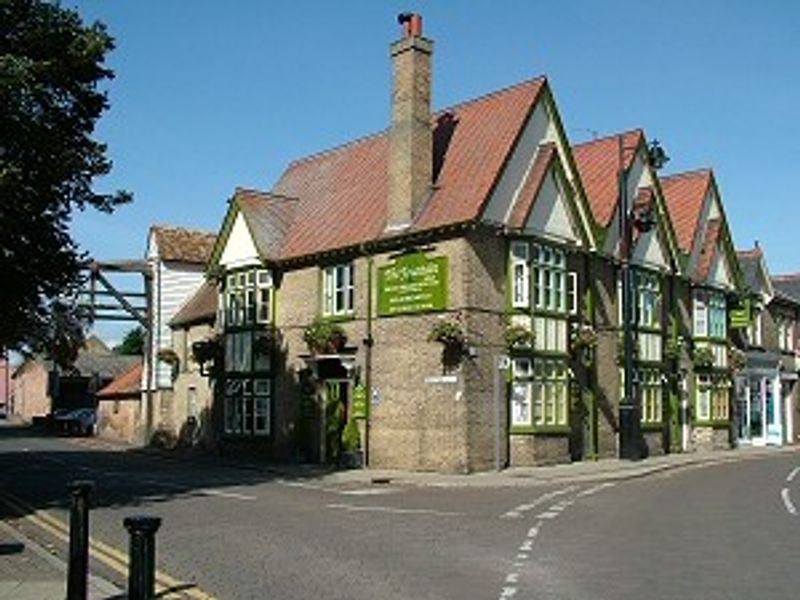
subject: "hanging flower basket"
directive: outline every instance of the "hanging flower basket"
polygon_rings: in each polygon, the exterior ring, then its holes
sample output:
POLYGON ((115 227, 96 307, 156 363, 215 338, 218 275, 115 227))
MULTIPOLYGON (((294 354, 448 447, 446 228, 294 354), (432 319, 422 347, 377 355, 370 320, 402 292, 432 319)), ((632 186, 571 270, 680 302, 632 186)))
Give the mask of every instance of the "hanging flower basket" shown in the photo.
POLYGON ((508 349, 531 348, 535 341, 535 336, 534 332, 520 325, 510 325, 505 332, 505 341, 508 349))
POLYGON ((693 363, 696 369, 702 370, 711 368, 714 366, 715 360, 714 354, 711 348, 704 346, 705 347, 696 348, 693 357, 693 363))
POLYGON ((335 354, 341 352, 345 345, 347 340, 344 330, 339 324, 321 319, 317 318, 303 330, 303 339, 311 354, 335 354))
POLYGON ((156 354, 158 360, 173 366, 178 364, 179 358, 176 352, 170 348, 163 348, 158 350, 157 355, 156 354))
POLYGON ((464 346, 466 342, 466 336, 462 328, 460 323, 454 320, 440 320, 433 325, 427 339, 431 342, 439 342, 446 346, 464 346))
POLYGON ((730 346, 728 352, 728 363, 730 370, 734 373, 738 373, 745 369, 747 362, 747 357, 745 352, 737 347, 733 346, 730 346))
POLYGON ((678 360, 683 349, 684 345, 683 338, 679 336, 678 338, 671 338, 667 340, 664 349, 664 355, 666 359, 673 360, 678 360))
POLYGON ((192 346, 192 355, 194 360, 201 365, 212 362, 221 362, 223 355, 223 346, 221 337, 216 336, 211 338, 193 343, 192 346))

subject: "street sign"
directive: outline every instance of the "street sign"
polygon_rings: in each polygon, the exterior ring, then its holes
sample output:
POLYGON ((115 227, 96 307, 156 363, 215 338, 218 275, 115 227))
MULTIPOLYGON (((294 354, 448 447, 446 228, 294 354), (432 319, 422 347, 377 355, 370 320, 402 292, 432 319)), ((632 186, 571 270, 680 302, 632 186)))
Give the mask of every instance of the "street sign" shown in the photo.
POLYGON ((751 302, 750 298, 746 298, 735 308, 731 309, 730 314, 730 329, 743 329, 748 327, 751 322, 751 302))
POLYGON ((368 410, 369 404, 367 400, 367 391, 365 386, 361 385, 357 385, 353 390, 352 397, 352 417, 358 419, 366 419, 368 415, 368 410))
POLYGON ((429 258, 424 253, 415 253, 399 257, 394 263, 378 268, 378 316, 387 316, 446 310, 448 302, 448 257, 442 256, 429 258))

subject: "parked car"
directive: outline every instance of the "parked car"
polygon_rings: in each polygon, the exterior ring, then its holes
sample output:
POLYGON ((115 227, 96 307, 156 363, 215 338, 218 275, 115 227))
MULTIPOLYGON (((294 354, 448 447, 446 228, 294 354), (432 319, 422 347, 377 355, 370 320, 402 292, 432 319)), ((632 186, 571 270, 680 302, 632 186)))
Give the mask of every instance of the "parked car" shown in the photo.
POLYGON ((53 417, 56 430, 61 433, 82 435, 86 435, 90 436, 96 434, 97 414, 96 408, 81 408, 63 412, 58 410, 54 412, 53 417))

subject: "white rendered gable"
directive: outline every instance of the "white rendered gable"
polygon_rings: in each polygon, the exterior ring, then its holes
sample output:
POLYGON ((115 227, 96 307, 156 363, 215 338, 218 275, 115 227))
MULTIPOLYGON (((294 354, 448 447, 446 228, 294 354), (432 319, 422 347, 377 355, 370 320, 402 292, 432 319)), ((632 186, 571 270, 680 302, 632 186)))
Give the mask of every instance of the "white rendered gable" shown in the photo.
POLYGON ((633 263, 664 271, 669 269, 669 262, 666 257, 666 250, 662 244, 658 231, 658 227, 654 227, 650 231, 643 233, 635 244, 632 259, 633 263))
POLYGON ((539 191, 528 219, 524 231, 541 237, 580 244, 580 235, 571 215, 562 187, 558 184, 553 164, 551 164, 539 191))
POLYGON ((729 289, 733 289, 733 280, 730 272, 726 255, 722 246, 718 244, 715 255, 714 261, 710 270, 708 278, 708 283, 714 286, 729 289))
POLYGON ((220 265, 228 269, 242 266, 260 264, 260 258, 243 215, 240 211, 236 217, 233 225, 227 239, 219 261, 220 265))
POLYGON ((550 124, 550 118, 543 102, 539 101, 534 110, 491 196, 484 212, 483 219, 492 223, 500 223, 505 222, 518 198, 520 192, 534 163, 538 151, 541 144, 546 141, 546 137, 550 124))

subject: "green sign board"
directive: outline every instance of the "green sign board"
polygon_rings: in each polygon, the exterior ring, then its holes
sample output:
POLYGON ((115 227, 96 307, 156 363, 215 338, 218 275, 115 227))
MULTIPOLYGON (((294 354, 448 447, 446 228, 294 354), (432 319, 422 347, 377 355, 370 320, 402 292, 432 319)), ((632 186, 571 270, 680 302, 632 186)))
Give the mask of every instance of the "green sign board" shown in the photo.
POLYGON ((366 419, 368 415, 368 409, 369 405, 367 397, 367 391, 365 386, 361 385, 357 385, 353 390, 352 395, 352 417, 358 419, 366 419))
POLYGON ((394 263, 378 268, 378 316, 387 316, 445 310, 448 303, 448 258, 444 256, 429 258, 421 252, 400 257, 394 263))
POLYGON ((748 327, 751 322, 751 300, 746 297, 738 307, 734 308, 730 311, 730 329, 743 329, 748 327))

